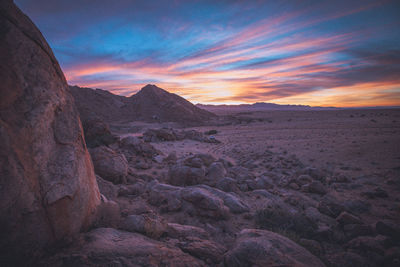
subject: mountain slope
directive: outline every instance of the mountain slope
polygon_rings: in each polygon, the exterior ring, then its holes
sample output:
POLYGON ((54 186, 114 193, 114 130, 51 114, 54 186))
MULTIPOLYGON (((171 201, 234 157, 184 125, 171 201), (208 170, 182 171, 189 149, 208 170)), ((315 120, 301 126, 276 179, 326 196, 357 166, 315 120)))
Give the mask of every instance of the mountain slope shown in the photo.
POLYGON ((170 93, 154 85, 146 85, 136 94, 130 97, 117 96, 107 91, 99 89, 81 88, 77 86, 70 86, 73 95, 83 120, 87 118, 100 118, 107 122, 122 122, 133 121, 166 122, 192 123, 195 124, 203 122, 217 116, 210 112, 197 107, 185 99, 175 94, 170 93))

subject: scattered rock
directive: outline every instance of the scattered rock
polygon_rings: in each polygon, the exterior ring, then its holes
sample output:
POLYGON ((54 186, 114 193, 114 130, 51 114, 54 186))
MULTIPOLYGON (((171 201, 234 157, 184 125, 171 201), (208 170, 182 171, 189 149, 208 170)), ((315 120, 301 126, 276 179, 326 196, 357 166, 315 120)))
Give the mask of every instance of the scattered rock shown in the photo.
POLYGON ((342 225, 353 224, 362 224, 362 223, 361 219, 356 216, 349 213, 345 211, 341 213, 336 219, 337 222, 342 225))
POLYGON ((360 194, 365 197, 370 199, 381 198, 387 198, 388 196, 387 192, 381 188, 377 187, 379 188, 375 188, 373 191, 369 191, 363 192, 360 194))
POLYGON ((127 156, 131 155, 132 153, 138 156, 140 156, 148 158, 152 158, 157 156, 158 155, 158 151, 150 144, 142 141, 142 140, 137 137, 132 136, 128 136, 128 137, 123 138, 120 143, 120 147, 124 152, 128 154, 127 156))
POLYGON ((305 192, 318 194, 323 195, 327 193, 327 191, 325 187, 321 182, 317 181, 312 181, 311 183, 303 185, 301 189, 305 192))
POLYGON ((240 232, 233 248, 226 254, 224 262, 226 266, 316 266, 325 266, 320 260, 305 249, 292 241, 282 236, 272 232, 264 230, 246 229, 240 232))
POLYGON ((372 267, 373 265, 364 258, 357 254, 352 252, 340 252, 329 256, 328 263, 329 261, 329 266, 336 267, 372 267))
POLYGON ((394 239, 398 242, 400 241, 400 228, 399 224, 389 220, 382 220, 377 222, 375 227, 378 234, 384 235, 390 237, 394 239))
POLYGON ((106 198, 111 200, 116 198, 118 195, 118 188, 112 183, 101 178, 100 176, 96 175, 96 178, 99 189, 101 194, 105 196, 106 198))
POLYGON ((169 237, 174 238, 181 239, 185 239, 189 237, 196 237, 202 239, 209 239, 209 233, 204 230, 204 229, 197 227, 188 225, 184 225, 173 223, 168 223, 167 226, 167 233, 169 237))
POLYGON ((170 167, 168 175, 169 177, 169 182, 171 185, 182 186, 186 186, 200 184, 204 182, 205 180, 205 170, 202 168, 195 168, 178 164, 170 167))
POLYGON ((224 253, 226 252, 226 248, 219 244, 210 240, 205 240, 194 237, 190 237, 183 241, 179 242, 178 245, 183 251, 210 264, 210 263, 219 264, 223 259, 224 253))
POLYGON ((97 227, 117 227, 119 224, 121 217, 120 209, 119 205, 115 202, 111 200, 109 200, 103 195, 101 195, 101 203, 98 208, 97 213, 97 219, 95 223, 97 227))
POLYGON ((195 207, 196 207, 194 211, 200 216, 204 216, 216 219, 224 219, 228 218, 229 214, 229 210, 224 204, 223 200, 209 192, 209 191, 203 188, 195 187, 186 188, 181 191, 181 195, 184 200, 189 202, 195 207))
POLYGON ((345 210, 345 207, 334 195, 328 194, 324 196, 323 196, 321 200, 318 205, 318 210, 322 213, 331 217, 335 218, 340 215, 339 214, 345 210))
POLYGON ((226 171, 223 164, 220 162, 214 162, 208 167, 207 172, 207 180, 213 185, 215 185, 217 181, 225 177, 226 173, 226 171))
POLYGON ((156 206, 160 207, 162 212, 175 211, 179 211, 182 207, 182 200, 180 194, 182 188, 173 186, 172 185, 162 184, 157 183, 150 188, 149 193, 149 203, 156 206))
POLYGON ((231 178, 227 177, 224 178, 219 180, 216 184, 216 188, 217 188, 223 191, 228 192, 236 192, 236 193, 240 191, 240 190, 237 185, 235 180, 231 178))
POLYGON ((83 118, 81 113, 82 124, 85 136, 85 140, 88 148, 92 148, 100 146, 108 146, 118 141, 118 137, 112 134, 108 126, 105 122, 98 118, 83 118))
POLYGON ((323 254, 323 249, 319 242, 314 240, 307 239, 303 239, 303 238, 299 240, 299 244, 305 248, 309 251, 314 255, 319 257, 320 256, 323 254))
POLYGON ((74 266, 168 266, 206 266, 203 262, 183 252, 178 248, 168 246, 161 242, 150 239, 140 234, 122 231, 110 228, 98 228, 82 236, 80 243, 81 244, 66 254, 62 254, 52 257, 49 261, 49 266, 63 266, 67 265, 74 266))
POLYGON ((375 234, 371 226, 362 224, 347 224, 343 226, 343 230, 346 236, 350 239, 361 236, 367 236, 375 234))
POLYGON ((378 236, 374 237, 368 236, 360 236, 353 239, 349 241, 346 245, 347 248, 358 252, 362 254, 375 253, 382 255, 384 254, 385 249, 384 245, 386 240, 386 238, 378 235, 378 236))
POLYGON ((125 218, 121 223, 120 229, 128 231, 141 233, 151 238, 156 239, 160 238, 163 234, 167 232, 167 223, 160 217, 158 217, 153 214, 145 214, 141 215, 130 215, 125 218))
POLYGON ((126 183, 126 178, 128 174, 128 164, 125 156, 120 154, 113 150, 104 146, 100 146, 102 147, 97 147, 89 150, 93 161, 94 168, 96 173, 103 178, 116 184, 121 183, 126 183))

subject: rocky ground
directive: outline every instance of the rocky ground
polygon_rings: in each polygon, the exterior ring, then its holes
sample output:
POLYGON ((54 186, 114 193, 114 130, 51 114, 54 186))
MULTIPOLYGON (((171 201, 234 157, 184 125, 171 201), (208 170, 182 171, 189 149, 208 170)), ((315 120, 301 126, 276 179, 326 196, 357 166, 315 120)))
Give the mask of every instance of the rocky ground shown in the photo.
POLYGON ((280 111, 270 112, 245 112, 233 113, 228 110, 218 117, 194 107, 191 103, 154 86, 145 87, 139 97, 122 100, 101 90, 94 95, 100 104, 104 99, 113 100, 106 105, 95 105, 99 112, 93 115, 91 106, 75 106, 78 98, 74 98, 54 55, 38 29, 10 0, 2 0, 0 5, 0 58, 4 65, 0 72, 0 179, 0 266, 364 266, 400 266, 400 156, 400 109, 382 110, 280 111), (105 120, 103 115, 118 115, 124 108, 115 105, 127 101, 128 122, 116 121, 113 116, 105 120), (203 127, 183 128, 177 119, 185 111, 185 125, 191 125, 192 120, 202 123, 203 127), (131 122, 138 111, 143 110, 144 122, 131 122), (184 109, 175 110, 176 103, 184 109))
POLYGON ((110 132, 104 131, 100 141, 92 140, 95 145, 89 151, 92 157, 103 202, 102 215, 94 229, 60 253, 45 261, 51 265, 174 266, 388 266, 398 266, 400 258, 400 175, 400 159, 399 148, 400 110, 345 110, 347 111, 261 112, 224 116, 212 125, 188 129, 157 129, 157 125, 142 125, 137 132, 125 132, 118 138, 103 138, 110 132))

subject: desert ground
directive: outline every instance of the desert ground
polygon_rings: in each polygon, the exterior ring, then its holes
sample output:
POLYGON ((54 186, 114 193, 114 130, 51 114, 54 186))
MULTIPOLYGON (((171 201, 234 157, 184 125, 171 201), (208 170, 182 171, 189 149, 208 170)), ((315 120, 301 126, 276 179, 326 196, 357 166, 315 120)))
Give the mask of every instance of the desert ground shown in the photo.
MULTIPOLYGON (((212 233, 215 242, 224 246, 227 251, 233 248, 237 234, 244 229, 267 229, 285 236, 308 249, 328 266, 378 266, 382 264, 394 267, 397 262, 397 242, 396 231, 400 218, 400 109, 345 109, 341 110, 295 111, 252 111, 240 112, 222 111, 217 119, 204 126, 199 127, 183 128, 171 123, 161 124, 137 122, 110 125, 122 139, 131 137, 141 140, 145 139, 142 134, 151 129, 162 129, 172 131, 194 131, 202 133, 214 130, 213 136, 219 143, 199 141, 188 138, 170 141, 166 139, 146 140, 159 152, 158 160, 135 159, 134 169, 135 185, 140 179, 147 183, 172 184, 176 186, 195 186, 202 183, 233 194, 246 208, 228 219, 218 220, 188 211, 178 212, 161 202, 154 201, 150 192, 128 197, 118 197, 118 202, 126 214, 155 212, 163 220, 173 223, 195 226, 212 233), (206 167, 205 177, 213 176, 217 181, 194 181, 180 176, 179 171, 171 171, 177 166, 185 165, 192 166, 187 160, 207 155, 224 164, 224 171, 213 170, 211 166, 206 167), (315 229, 309 232, 308 224, 316 223, 315 229), (233 177, 228 183, 224 177, 233 177), (310 189, 309 184, 314 183, 315 188, 310 189), (387 232, 385 227, 392 229, 387 232)), ((241 264, 251 263, 244 260, 241 264)))

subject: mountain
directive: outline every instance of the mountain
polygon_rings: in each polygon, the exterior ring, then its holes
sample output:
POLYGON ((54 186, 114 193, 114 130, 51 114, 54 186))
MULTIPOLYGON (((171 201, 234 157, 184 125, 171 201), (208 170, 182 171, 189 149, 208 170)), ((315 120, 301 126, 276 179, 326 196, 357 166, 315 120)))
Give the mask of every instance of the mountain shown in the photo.
POLYGON ((325 110, 336 109, 333 107, 314 107, 307 105, 282 105, 273 103, 257 102, 258 103, 251 104, 229 105, 211 105, 197 104, 196 106, 203 109, 210 111, 210 112, 224 110, 240 111, 249 110, 257 111, 270 110, 325 110))
POLYGON ((74 97, 81 115, 84 119, 90 117, 97 117, 101 118, 107 122, 113 122, 117 121, 122 122, 134 121, 163 122, 176 122, 190 124, 197 124, 209 120, 217 115, 202 109, 194 105, 185 99, 175 94, 169 92, 154 85, 148 84, 137 93, 130 97, 118 96, 106 91, 99 89, 82 88, 77 86, 69 86, 74 97))

